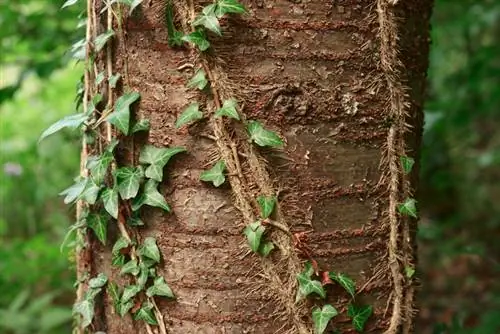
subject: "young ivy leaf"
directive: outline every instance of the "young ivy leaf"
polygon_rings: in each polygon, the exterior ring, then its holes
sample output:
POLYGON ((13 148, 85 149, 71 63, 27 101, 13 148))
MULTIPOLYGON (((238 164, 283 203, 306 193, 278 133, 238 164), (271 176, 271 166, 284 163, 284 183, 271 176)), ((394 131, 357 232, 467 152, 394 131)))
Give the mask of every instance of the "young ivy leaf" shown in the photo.
POLYGON ((400 158, 403 170, 405 174, 409 174, 411 171, 415 162, 413 158, 406 156, 401 156, 400 158))
POLYGON ((120 250, 121 250, 130 246, 130 244, 128 240, 123 237, 120 237, 115 243, 113 246, 112 250, 112 254, 115 255, 116 255, 120 254, 120 250))
POLYGON ((160 194, 157 189, 158 183, 150 178, 145 184, 143 193, 139 196, 133 199, 132 206, 132 210, 135 211, 139 210, 143 205, 149 205, 149 206, 161 208, 166 211, 170 213, 170 208, 167 203, 164 197, 160 194))
POLYGON ((247 131, 249 132, 250 138, 253 141, 258 145, 262 147, 266 146, 275 147, 283 147, 283 141, 275 132, 265 129, 260 122, 256 121, 250 121, 247 126, 247 131))
MULTIPOLYGON (((142 259, 140 265, 139 263, 140 272, 138 277, 137 278, 137 283, 141 288, 143 291, 148 279, 149 270, 148 267, 144 262, 142 259)), ((150 262, 153 262, 151 259, 150 262)))
POLYGON ((165 281, 163 277, 157 277, 154 281, 154 285, 148 288, 146 292, 147 296, 150 297, 157 295, 158 296, 162 296, 170 298, 175 298, 175 297, 171 289, 165 281))
POLYGON ((220 18, 221 17, 225 14, 228 13, 241 14, 246 12, 246 10, 244 6, 236 0, 218 0, 217 3, 215 11, 216 16, 220 18))
POLYGON ((99 241, 104 245, 106 244, 107 234, 107 224, 108 222, 106 216, 102 214, 91 214, 86 218, 88 226, 94 231, 94 232, 99 241))
POLYGON ((100 197, 103 203, 105 210, 115 219, 119 218, 118 217, 118 208, 119 210, 118 201, 118 191, 114 188, 107 188, 102 191, 100 197))
POLYGON ((203 171, 200 175, 200 180, 207 182, 212 182, 215 187, 219 187, 221 185, 225 182, 225 178, 224 173, 226 167, 224 161, 220 160, 210 169, 206 171, 203 171))
POLYGON ((91 178, 87 178, 86 181, 85 187, 79 198, 80 199, 91 205, 94 205, 97 200, 99 194, 100 188, 91 178))
POLYGON ((104 151, 100 157, 93 156, 89 157, 87 163, 87 168, 89 169, 91 177, 95 184, 99 184, 103 183, 109 166, 113 159, 113 154, 108 151, 104 151))
POLYGON ((338 273, 330 272, 329 274, 329 278, 334 281, 336 282, 341 286, 354 298, 355 292, 355 283, 351 278, 346 275, 342 273, 338 273))
POLYGON ((117 73, 108 78, 108 82, 111 88, 116 88, 117 83, 120 78, 121 78, 121 74, 119 73, 117 73))
POLYGON ((259 205, 262 219, 266 219, 267 218, 273 213, 276 202, 276 197, 274 196, 270 196, 268 197, 261 195, 257 197, 257 201, 259 205))
POLYGON ((137 295, 141 290, 141 288, 137 285, 130 285, 125 287, 123 292, 122 294, 121 301, 120 301, 122 304, 127 302, 137 295))
POLYGON ((134 133, 142 131, 148 131, 150 128, 150 121, 146 119, 143 119, 134 124, 131 131, 134 133))
POLYGON ((110 123, 118 128, 123 134, 127 135, 129 134, 130 120, 130 106, 140 98, 140 94, 137 92, 129 92, 118 98, 114 107, 114 111, 105 119, 110 123))
POLYGON ((162 148, 158 148, 151 145, 145 145, 141 151, 139 158, 139 163, 149 164, 145 171, 145 176, 156 181, 161 182, 163 178, 163 169, 170 159, 170 158, 179 153, 187 151, 184 147, 162 148))
POLYGON ((97 86, 101 84, 105 77, 105 74, 103 70, 102 72, 101 72, 96 76, 95 81, 95 85, 97 86))
POLYGON ((75 129, 79 127, 87 120, 89 116, 82 113, 78 113, 73 115, 67 116, 54 123, 41 134, 38 142, 40 142, 47 137, 65 128, 75 129))
POLYGON ((108 277, 103 273, 99 273, 97 276, 89 280, 89 287, 93 289, 96 289, 104 287, 108 281, 108 277))
POLYGON ((405 274, 407 278, 412 278, 414 276, 415 272, 415 268, 411 266, 407 266, 403 269, 405 270, 405 274))
POLYGON ((415 218, 419 218, 418 217, 416 206, 417 201, 416 200, 411 198, 407 198, 404 203, 398 204, 398 210, 401 214, 415 218))
POLYGON ((303 273, 297 274, 297 278, 299 285, 299 287, 296 298, 296 301, 298 301, 312 293, 316 293, 318 295, 322 298, 326 298, 326 293, 320 281, 310 279, 312 275, 307 267, 303 273))
POLYGON ((322 309, 315 307, 312 312, 312 317, 314 325, 314 334, 323 334, 330 320, 337 315, 338 315, 338 311, 334 307, 329 304, 325 304, 322 309))
POLYGON ((77 0, 68 0, 62 5, 61 9, 71 6, 77 3, 79 1, 77 0))
POLYGON ((131 274, 135 276, 139 274, 140 269, 138 265, 137 260, 133 259, 124 264, 121 269, 120 272, 121 275, 127 274, 131 274))
MULTIPOLYGON (((182 38, 183 41, 194 44, 198 47, 201 52, 205 51, 210 47, 210 43, 206 38, 205 33, 201 30, 197 30, 187 35, 183 35, 182 38)), ((201 88, 202 89, 205 87, 201 88)))
POLYGON ((134 305, 133 299, 128 301, 123 303, 118 303, 118 313, 122 318, 131 310, 134 305))
POLYGON ((158 325, 158 324, 152 310, 153 309, 153 305, 149 302, 145 302, 141 307, 135 314, 134 316, 134 320, 142 320, 149 324, 154 325, 158 325))
POLYGON ((373 311, 373 310, 372 306, 367 305, 363 306, 357 306, 352 303, 348 305, 348 316, 352 319, 352 323, 354 327, 357 332, 362 332, 367 321, 370 317, 373 311))
POLYGON ((122 199, 127 200, 136 197, 140 187, 140 184, 144 175, 142 167, 121 167, 115 171, 115 175, 117 179, 117 189, 122 199))
POLYGON ((113 30, 108 30, 108 31, 104 33, 99 35, 95 38, 94 45, 95 51, 98 52, 102 50, 102 49, 110 39, 112 37, 116 34, 115 33, 113 30))
POLYGON ((191 78, 187 84, 187 88, 196 88, 200 90, 203 90, 206 86, 208 84, 208 80, 206 78, 206 74, 204 70, 200 69, 196 71, 195 75, 191 78))
POLYGON ((77 181, 72 185, 59 193, 59 195, 64 196, 65 196, 64 203, 67 204, 71 203, 77 200, 83 192, 85 189, 87 183, 87 179, 78 177, 75 181, 77 181))
POLYGON ((203 118, 203 114, 199 110, 199 104, 197 103, 192 103, 185 109, 177 119, 175 125, 176 128, 179 128, 189 123, 199 120, 203 118))
POLYGON ((275 246, 272 242, 268 241, 260 245, 258 252, 261 256, 266 257, 270 254, 270 253, 275 247, 275 246))
POLYGON ((223 106, 220 109, 215 112, 215 117, 220 117, 225 116, 236 119, 236 120, 240 120, 239 113, 238 115, 237 108, 237 101, 234 99, 224 100, 223 106))
POLYGON ((247 238, 248 243, 250 247, 253 252, 258 252, 261 241, 262 236, 265 231, 265 227, 263 226, 262 225, 260 221, 256 221, 256 222, 250 224, 246 226, 243 233, 247 238))
POLYGON ((139 255, 150 259, 155 261, 156 263, 160 262, 160 252, 156 243, 156 242, 155 238, 151 237, 146 237, 143 244, 139 249, 139 255))
POLYGON ((94 316, 94 304, 92 300, 89 300, 85 299, 81 301, 74 304, 73 309, 73 314, 77 314, 81 315, 82 319, 81 326, 84 328, 88 327, 91 323, 94 316))
POLYGON ((219 21, 215 14, 211 15, 202 14, 195 18, 195 19, 192 23, 192 27, 202 26, 220 36, 222 36, 220 25, 219 21))

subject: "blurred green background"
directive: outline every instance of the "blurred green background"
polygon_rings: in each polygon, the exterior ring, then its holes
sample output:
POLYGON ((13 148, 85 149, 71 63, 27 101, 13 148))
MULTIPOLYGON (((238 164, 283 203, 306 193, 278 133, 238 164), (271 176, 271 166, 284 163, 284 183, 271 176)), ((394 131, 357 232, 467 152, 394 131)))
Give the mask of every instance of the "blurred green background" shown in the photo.
MULTIPOLYGON (((419 296, 420 311, 416 333, 466 333, 489 334, 500 333, 500 221, 500 142, 500 95, 500 0, 436 0, 433 18, 431 60, 422 163, 419 201, 422 219, 419 231, 419 277, 422 285, 419 296)), ((57 194, 68 186, 78 171, 79 147, 78 133, 65 132, 49 137, 39 146, 37 140, 43 130, 63 116, 73 113, 75 95, 82 70, 81 66, 70 60, 69 51, 71 45, 83 37, 83 31, 78 26, 82 3, 59 11, 61 2, 40 0, 19 0, 0 3, 0 186, 0 333, 11 334, 37 333, 48 334, 70 333, 74 275, 68 249, 60 250, 60 245, 74 214, 65 207, 57 194)))

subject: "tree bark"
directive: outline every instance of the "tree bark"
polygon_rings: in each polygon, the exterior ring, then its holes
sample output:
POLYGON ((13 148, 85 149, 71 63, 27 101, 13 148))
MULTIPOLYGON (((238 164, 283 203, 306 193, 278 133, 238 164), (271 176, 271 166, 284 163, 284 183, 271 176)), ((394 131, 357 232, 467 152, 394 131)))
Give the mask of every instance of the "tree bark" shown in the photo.
MULTIPOLYGON (((146 225, 138 237, 155 236, 163 258, 160 271, 178 298, 174 301, 156 300, 169 333, 312 333, 311 308, 324 302, 314 299, 295 303, 297 284, 296 275, 303 271, 305 260, 314 259, 321 270, 348 274, 356 280, 356 302, 374 306, 374 314, 364 329, 366 333, 411 333, 414 313, 414 278, 405 275, 405 268, 415 267, 415 220, 399 214, 397 205, 414 196, 418 169, 406 176, 401 165, 400 156, 418 157, 422 124, 422 106, 427 67, 429 18, 432 0, 308 0, 242 1, 249 14, 222 20, 223 37, 211 36, 212 49, 205 57, 189 48, 173 49, 168 46, 163 0, 145 0, 138 12, 125 21, 123 38, 116 38, 113 66, 128 77, 125 86, 142 93, 135 117, 152 121, 149 134, 128 140, 119 147, 122 164, 135 163, 141 146, 147 143, 160 147, 185 146, 188 152, 169 163, 161 189, 172 210, 170 214, 147 208, 142 215, 146 225), (205 120, 184 130, 174 128, 175 119, 187 105, 198 100, 206 116, 222 101, 232 97, 240 102, 240 112, 247 120, 258 120, 287 139, 283 150, 262 149, 249 143, 243 126, 233 121, 205 120), (242 232, 244 227, 258 218, 258 208, 255 198, 260 195, 278 195, 278 209, 269 238, 278 246, 267 259, 250 252, 242 232), (220 189, 199 181, 200 173, 222 157, 228 168, 228 181, 220 189), (200 66, 211 76, 211 95, 205 95, 184 86, 200 66)), ((94 328, 109 333, 147 333, 142 324, 114 314, 110 296, 104 296, 103 321, 94 328)), ((349 295, 338 286, 327 285, 328 301, 341 312, 327 327, 345 333, 355 333, 346 312, 349 295)), ((205 2, 174 0, 175 22, 187 32, 194 13, 200 11, 205 2)), ((113 280, 124 282, 110 265, 110 248, 93 248, 93 267, 96 272, 105 272, 113 280)))

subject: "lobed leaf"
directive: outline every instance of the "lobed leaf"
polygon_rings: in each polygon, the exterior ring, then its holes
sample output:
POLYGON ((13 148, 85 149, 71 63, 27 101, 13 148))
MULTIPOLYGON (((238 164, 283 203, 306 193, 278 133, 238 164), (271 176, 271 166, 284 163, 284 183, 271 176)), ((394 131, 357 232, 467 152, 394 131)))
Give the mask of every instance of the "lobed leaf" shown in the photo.
POLYGON ((151 145, 145 145, 141 151, 139 158, 139 163, 149 164, 150 166, 146 168, 145 176, 156 181, 161 182, 163 178, 163 169, 164 167, 174 155, 186 151, 186 149, 182 147, 164 148, 158 148, 151 145))
MULTIPOLYGON (((210 43, 207 39, 203 31, 201 30, 197 30, 187 35, 183 35, 181 39, 186 42, 191 43, 197 46, 200 51, 205 51, 210 47, 210 43)), ((202 89, 205 87, 201 88, 202 89)))
POLYGON ((236 0, 218 0, 217 3, 215 11, 215 15, 219 18, 228 13, 241 14, 246 12, 246 10, 244 6, 236 0))
POLYGON ((273 213, 276 202, 277 201, 275 196, 270 196, 268 197, 261 195, 257 197, 257 202, 260 208, 261 218, 264 219, 268 218, 272 213, 273 213))
POLYGON ((373 307, 368 305, 362 306, 357 306, 352 303, 348 305, 348 316, 352 319, 352 323, 354 327, 357 332, 362 332, 364 329, 366 323, 372 314, 373 310, 373 307))
POLYGON ((268 241, 260 245, 260 246, 258 250, 259 254, 264 257, 267 257, 270 253, 275 247, 275 246, 272 242, 268 241))
POLYGON ((256 121, 250 121, 247 126, 247 130, 250 136, 250 139, 258 145, 262 147, 266 146, 275 147, 282 147, 284 143, 282 139, 278 135, 272 131, 265 129, 260 122, 256 121))
POLYGON ((175 125, 176 128, 179 128, 185 125, 201 119, 203 118, 203 114, 199 110, 199 104, 197 103, 192 103, 185 109, 177 119, 175 125))
POLYGON ((150 297, 157 295, 158 296, 162 296, 170 298, 175 298, 175 297, 171 289, 165 281, 163 277, 157 277, 154 281, 154 285, 148 288, 146 292, 147 296, 150 297))
POLYGON ((143 193, 139 196, 135 198, 132 203, 132 210, 135 211, 139 210, 143 205, 149 205, 149 206, 161 208, 166 211, 170 213, 170 208, 167 203, 164 197, 159 192, 157 189, 158 183, 152 179, 149 179, 145 184, 143 193))
POLYGON ((139 254, 144 257, 148 258, 155 261, 156 263, 160 262, 160 252, 157 246, 155 238, 151 237, 146 237, 143 244, 139 249, 139 254))
POLYGON ((108 31, 97 36, 94 41, 94 48, 96 52, 97 52, 101 51, 106 44, 115 34, 116 33, 112 30, 108 30, 108 31))
POLYGON ((108 277, 103 273, 99 273, 97 276, 89 280, 89 284, 88 282, 90 288, 95 289, 104 287, 108 281, 108 277))
POLYGON ((89 215, 86 219, 88 225, 94 232, 99 241, 104 245, 106 244, 107 236, 107 225, 108 221, 106 216, 102 214, 96 214, 94 213, 89 215))
POLYGON ((219 187, 221 185, 225 182, 225 178, 224 173, 226 166, 224 161, 220 160, 210 169, 206 171, 203 171, 200 175, 200 180, 207 182, 212 182, 215 187, 219 187))
POLYGON ((341 286, 354 298, 355 292, 355 282, 348 276, 342 273, 338 273, 330 272, 329 274, 329 278, 336 282, 341 286))
POLYGON ((256 252, 260 249, 259 248, 261 242, 262 236, 265 231, 265 227, 263 226, 262 225, 260 221, 256 221, 256 222, 250 224, 246 226, 243 233, 247 238, 248 243, 252 251, 256 252))
POLYGON ((105 119, 110 123, 118 128, 123 134, 127 135, 129 134, 130 120, 130 106, 140 98, 140 94, 137 92, 128 92, 118 98, 114 107, 114 111, 105 119))
POLYGON ((220 117, 225 116, 236 119, 236 120, 240 120, 239 113, 238 115, 237 108, 237 101, 234 99, 224 100, 223 106, 220 109, 215 112, 215 117, 220 117))
POLYGON ((310 294, 315 293, 322 298, 326 298, 326 293, 320 281, 313 280, 309 277, 307 273, 301 273, 297 275, 297 279, 299 284, 299 288, 297 296, 297 300, 299 300, 303 297, 305 297, 310 294))
POLYGON ((121 167, 115 171, 115 175, 117 179, 117 189, 122 199, 127 200, 136 197, 140 187, 140 184, 143 178, 144 174, 142 167, 121 167))
POLYGON ((136 320, 142 320, 149 324, 154 325, 158 325, 156 319, 152 310, 153 309, 153 305, 148 302, 144 302, 146 303, 143 303, 140 309, 135 313, 134 318, 136 320))
POLYGON ((187 84, 187 88, 196 88, 200 90, 203 90, 206 86, 208 84, 208 80, 207 80, 205 71, 202 69, 200 69, 196 71, 195 75, 191 78, 187 84))
POLYGON ((134 133, 142 131, 147 131, 149 130, 151 125, 149 120, 145 119, 142 119, 133 125, 131 132, 134 133))
POLYGON ((419 218, 418 217, 416 206, 417 201, 415 199, 411 198, 407 198, 404 203, 398 204, 398 210, 401 214, 415 218, 419 218))
POLYGON ((118 206, 119 199, 118 196, 118 191, 114 188, 107 188, 102 191, 102 192, 100 197, 103 203, 105 209, 110 215, 112 218, 117 219, 118 217, 119 204, 118 206))
POLYGON ((91 323, 94 316, 94 305, 93 301, 85 299, 83 300, 78 302, 74 304, 73 309, 73 314, 77 314, 81 315, 82 319, 81 325, 83 329, 84 328, 88 327, 91 323))
POLYGON ((195 19, 192 23, 193 27, 202 26, 220 36, 222 36, 221 30, 220 23, 217 17, 213 14, 209 15, 203 14, 195 18, 195 19))
POLYGON ((400 159, 402 165, 403 171, 405 174, 409 174, 411 172, 414 165, 415 161, 413 158, 406 156, 401 156, 400 159))
POLYGON ((314 325, 314 330, 315 334, 323 334, 328 324, 332 318, 338 315, 338 311, 334 307, 329 304, 325 304, 322 309, 315 307, 312 312, 312 317, 314 325))
POLYGON ((82 125, 88 118, 89 116, 82 113, 78 113, 73 115, 67 116, 61 119, 53 124, 42 133, 38 141, 40 142, 47 137, 65 128, 75 129, 82 125))

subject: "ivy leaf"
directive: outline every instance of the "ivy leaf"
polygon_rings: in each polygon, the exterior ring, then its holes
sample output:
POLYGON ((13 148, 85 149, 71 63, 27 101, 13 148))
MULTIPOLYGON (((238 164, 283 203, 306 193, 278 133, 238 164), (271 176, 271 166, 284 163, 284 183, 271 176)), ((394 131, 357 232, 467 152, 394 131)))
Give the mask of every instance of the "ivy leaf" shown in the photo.
POLYGON ((268 241, 263 244, 261 244, 258 250, 259 254, 264 257, 267 257, 270 253, 275 247, 275 246, 272 242, 268 241))
POLYGON ((237 108, 237 101, 234 99, 224 100, 223 106, 220 109, 215 112, 215 117, 220 117, 225 116, 236 119, 236 120, 240 120, 239 113, 238 115, 237 108))
POLYGON ((214 15, 210 15, 202 14, 204 15, 200 15, 191 23, 194 27, 198 26, 202 26, 220 36, 222 36, 220 25, 218 18, 214 15))
POLYGON ((242 4, 235 0, 218 0, 215 12, 216 16, 220 18, 221 17, 225 14, 228 13, 241 14, 246 12, 245 8, 242 4))
POLYGON ((322 298, 326 298, 326 293, 322 285, 319 281, 311 279, 308 272, 303 272, 299 274, 298 273, 297 278, 299 285, 298 294, 297 292, 296 302, 302 298, 307 296, 312 293, 316 293, 318 295, 322 298))
POLYGON ((160 194, 157 189, 158 183, 150 178, 145 184, 143 193, 139 196, 135 198, 132 203, 132 210, 135 211, 139 210, 143 205, 149 205, 149 206, 161 208, 166 211, 170 213, 170 208, 167 203, 164 197, 160 194))
POLYGON ((359 306, 359 307, 351 303, 351 304, 348 305, 348 316, 352 318, 352 323, 356 331, 361 332, 362 332, 367 321, 370 317, 372 314, 373 310, 372 306, 367 305, 363 306, 359 306))
POLYGON ((139 252, 140 255, 153 260, 157 263, 160 262, 160 253, 156 243, 156 240, 152 237, 146 237, 144 241, 143 245, 140 247, 139 252))
POLYGON ((129 134, 130 118, 130 106, 140 98, 140 94, 136 92, 129 92, 118 98, 114 107, 114 111, 105 119, 110 123, 118 128, 123 134, 127 135, 129 134))
POLYGON ((192 103, 185 109, 177 119, 175 125, 176 128, 179 128, 189 123, 199 120, 203 118, 203 114, 199 110, 199 104, 197 103, 192 103))
MULTIPOLYGON (((205 34, 202 30, 198 30, 186 35, 182 36, 182 40, 186 42, 191 43, 195 45, 199 48, 200 51, 205 51, 210 47, 210 43, 206 38, 205 34)), ((201 88, 202 89, 205 87, 201 88)))
POLYGON ((101 72, 96 76, 95 81, 95 85, 97 86, 101 84, 105 77, 105 74, 103 70, 102 72, 101 72))
POLYGON ((179 153, 187 151, 184 147, 162 148, 158 148, 151 145, 145 145, 141 151, 139 158, 139 163, 149 164, 150 166, 146 168, 145 172, 145 176, 156 181, 161 182, 163 178, 163 169, 170 159, 170 158, 179 153))
POLYGON ((196 71, 195 75, 191 78, 187 84, 187 88, 196 88, 200 90, 203 90, 206 86, 208 84, 208 80, 206 78, 206 74, 204 70, 200 69, 196 71))
POLYGON ((153 305, 149 302, 145 302, 137 312, 135 313, 134 318, 136 320, 142 320, 149 324, 154 325, 158 325, 158 324, 152 310, 153 309, 153 305))
POLYGON ((103 273, 99 273, 97 276, 89 280, 89 287, 93 289, 102 288, 108 281, 108 277, 103 273))
POLYGON ((415 272, 415 268, 414 268, 410 266, 407 266, 403 269, 405 269, 405 274, 407 278, 412 278, 414 276, 415 272))
POLYGON ((91 205, 94 205, 97 200, 99 194, 100 188, 91 178, 87 178, 86 180, 85 187, 79 198, 91 205))
POLYGON ((329 274, 329 278, 336 282, 341 286, 354 298, 355 292, 355 283, 351 278, 346 275, 342 273, 338 273, 330 272, 329 274))
POLYGON ((170 298, 175 298, 175 297, 171 289, 165 281, 163 277, 157 277, 154 281, 154 285, 148 288, 146 292, 147 296, 150 297, 157 295, 158 296, 162 296, 170 298))
POLYGON ((139 190, 141 181, 144 175, 143 169, 140 167, 135 168, 133 167, 121 167, 115 171, 115 175, 117 178, 117 189, 122 199, 124 200, 136 197, 139 190))
POLYGON ((119 218, 118 217, 118 208, 119 210, 118 201, 118 191, 114 188, 105 188, 101 194, 101 199, 103 203, 105 210, 115 219, 119 218))
POLYGON ((256 121, 250 121, 247 126, 247 130, 250 135, 250 139, 258 145, 262 147, 267 146, 276 147, 280 147, 284 145, 283 141, 277 134, 272 131, 265 129, 260 122, 256 121))
POLYGON ((202 9, 202 13, 205 15, 214 15, 216 10, 217 4, 209 4, 202 9))
POLYGON ((106 244, 107 234, 107 220, 105 216, 101 214, 90 214, 87 218, 87 223, 88 225, 94 232, 99 241, 104 245, 106 244))
POLYGON ((91 176, 95 184, 99 184, 103 183, 109 166, 113 159, 112 153, 106 150, 102 155, 98 157, 92 156, 88 159, 86 167, 89 169, 91 176))
POLYGON ((122 304, 127 302, 137 295, 141 290, 141 288, 137 285, 130 285, 125 287, 123 293, 122 292, 121 302, 122 304))
POLYGON ((127 219, 127 224, 130 226, 143 226, 145 225, 141 218, 140 217, 137 213, 138 212, 133 212, 131 216, 127 219))
POLYGON ((81 177, 77 178, 75 184, 72 185, 61 192, 58 195, 65 196, 64 203, 67 204, 71 203, 77 200, 83 192, 85 189, 87 181, 85 178, 79 178, 81 177))
POLYGON ((113 256, 114 255, 116 255, 120 254, 120 250, 121 250, 130 246, 130 245, 129 241, 125 238, 124 237, 120 237, 120 239, 119 237, 113 246, 112 251, 113 256))
POLYGON ((53 124, 42 133, 38 141, 40 142, 47 137, 63 129, 64 128, 68 128, 75 129, 81 126, 88 118, 88 116, 82 113, 78 113, 73 115, 67 116, 61 119, 53 124))
POLYGON ((94 43, 94 47, 96 52, 100 52, 106 44, 110 39, 112 37, 116 34, 115 33, 113 30, 109 30, 106 32, 101 34, 96 37, 94 43))
POLYGON ((108 295, 110 295, 113 301, 115 311, 118 312, 119 312, 120 297, 120 293, 118 285, 114 282, 110 281, 107 286, 107 291, 108 295))
POLYGON ((257 252, 259 248, 262 236, 265 231, 265 227, 263 226, 262 225, 260 221, 256 221, 256 222, 250 224, 246 226, 243 233, 247 238, 248 243, 252 251, 257 252))
POLYGON ((94 316, 94 304, 92 300, 89 300, 85 299, 81 301, 74 304, 73 309, 73 314, 80 314, 82 318, 82 322, 81 325, 84 329, 85 328, 90 325, 94 316))
POLYGON ((262 195, 257 197, 257 201, 259 205, 261 213, 261 218, 264 219, 268 218, 272 213, 274 209, 276 202, 276 197, 274 196, 267 197, 262 195))
POLYGON ((137 260, 133 259, 124 264, 121 269, 120 274, 122 275, 131 273, 129 274, 131 274, 135 276, 138 274, 140 270, 138 265, 137 260))
POLYGON ((328 304, 325 304, 322 309, 315 307, 312 312, 312 317, 314 325, 314 330, 315 334, 323 334, 330 320, 337 315, 338 315, 338 311, 332 306, 328 304))
POLYGON ((117 83, 120 78, 121 78, 121 74, 119 73, 112 75, 108 80, 108 82, 111 88, 116 88, 117 83))
POLYGON ((143 289, 147 282, 149 274, 149 270, 147 265, 143 262, 142 260, 139 266, 139 276, 137 279, 137 284, 143 289))
POLYGON ((112 256, 112 265, 117 267, 121 267, 125 264, 125 260, 126 260, 124 255, 120 254, 117 254, 112 256))
POLYGON ((134 124, 134 125, 132 128, 132 133, 134 133, 142 131, 148 131, 150 128, 150 121, 146 119, 143 119, 134 124))
POLYGON ((221 185, 225 182, 225 178, 224 173, 226 167, 224 161, 220 160, 210 169, 206 171, 203 171, 200 175, 200 180, 208 182, 212 182, 215 187, 219 187, 221 185))
POLYGON ((315 272, 315 270, 311 262, 309 261, 308 260, 305 264, 305 268, 304 269, 303 274, 310 278, 315 272))
POLYGON ((400 204, 398 204, 398 210, 401 214, 415 218, 418 218, 416 206, 417 201, 416 200, 411 198, 407 198, 404 203, 400 204))
POLYGON ((134 305, 134 302, 131 300, 128 301, 123 303, 119 303, 118 306, 119 309, 118 312, 121 317, 123 317, 131 310, 134 305))
POLYGON ((68 0, 62 5, 61 9, 71 6, 77 3, 79 1, 77 0, 68 0))
POLYGON ((408 175, 411 171, 415 162, 416 161, 412 158, 407 156, 401 156, 400 158, 404 173, 408 175))

